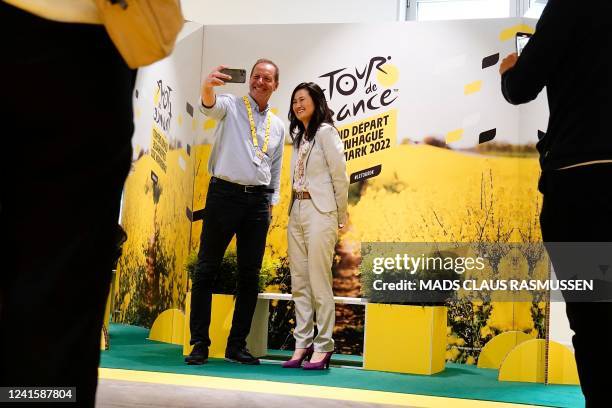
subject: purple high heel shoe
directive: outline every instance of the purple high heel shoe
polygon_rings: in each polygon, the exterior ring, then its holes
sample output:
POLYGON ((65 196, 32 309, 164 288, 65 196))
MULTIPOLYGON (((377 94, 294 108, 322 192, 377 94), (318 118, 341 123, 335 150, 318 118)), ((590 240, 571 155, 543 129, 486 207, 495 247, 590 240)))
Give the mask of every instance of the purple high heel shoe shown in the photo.
POLYGON ((329 352, 325 352, 325 357, 321 361, 312 363, 309 361, 304 363, 303 368, 305 370, 320 370, 329 369, 330 362, 332 355, 335 352, 333 351, 329 352))
POLYGON ((309 359, 312 355, 314 351, 314 349, 313 345, 310 345, 306 350, 306 351, 302 357, 298 359, 293 359, 283 362, 282 365, 283 368, 300 368, 302 365, 302 363, 305 359, 309 359))

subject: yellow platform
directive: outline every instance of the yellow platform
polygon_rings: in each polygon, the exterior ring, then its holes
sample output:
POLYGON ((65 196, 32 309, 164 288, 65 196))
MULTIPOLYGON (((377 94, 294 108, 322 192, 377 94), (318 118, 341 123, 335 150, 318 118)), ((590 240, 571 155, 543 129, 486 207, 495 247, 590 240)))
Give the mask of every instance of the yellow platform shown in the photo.
MULTIPOLYGON (((231 327, 234 308, 234 297, 230 295, 213 294, 212 301, 211 321, 210 325, 209 334, 211 342, 209 349, 209 356, 213 358, 224 358, 227 340, 231 327)), ((267 354, 269 301, 264 299, 258 299, 257 305, 252 321, 251 330, 247 339, 247 347, 254 356, 260 357, 267 354)), ((185 312, 183 344, 183 355, 188 355, 191 351, 192 347, 189 343, 191 334, 189 326, 189 319, 191 307, 191 292, 188 291, 185 302, 185 312)))
POLYGON ((533 337, 521 331, 509 331, 500 334, 490 339, 482 349, 478 359, 478 368, 486 368, 499 369, 503 361, 511 350, 521 343, 533 339, 533 337))
POLYGON ((577 369, 574 356, 571 350, 558 342, 550 341, 548 353, 548 377, 546 380, 545 370, 546 364, 546 340, 542 339, 533 339, 521 343, 511 350, 502 363, 499 372, 499 381, 512 381, 556 384, 575 385, 579 384, 577 369))
POLYGON ((183 345, 184 341, 184 335, 185 315, 180 309, 168 309, 163 312, 157 317, 152 326, 149 333, 149 340, 153 340, 178 345, 183 345))
POLYGON ((445 363, 447 309, 443 306, 415 306, 376 304, 366 304, 364 354, 364 369, 372 370, 431 375, 444 370, 445 363))

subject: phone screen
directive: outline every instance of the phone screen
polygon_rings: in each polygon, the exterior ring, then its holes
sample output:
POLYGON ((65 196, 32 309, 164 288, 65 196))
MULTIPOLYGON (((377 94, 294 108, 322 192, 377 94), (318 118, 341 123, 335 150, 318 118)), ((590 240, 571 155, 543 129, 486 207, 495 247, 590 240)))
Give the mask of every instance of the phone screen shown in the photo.
POLYGON ((528 42, 531 36, 531 34, 525 33, 517 33, 516 36, 516 46, 517 54, 520 56, 525 46, 528 42))

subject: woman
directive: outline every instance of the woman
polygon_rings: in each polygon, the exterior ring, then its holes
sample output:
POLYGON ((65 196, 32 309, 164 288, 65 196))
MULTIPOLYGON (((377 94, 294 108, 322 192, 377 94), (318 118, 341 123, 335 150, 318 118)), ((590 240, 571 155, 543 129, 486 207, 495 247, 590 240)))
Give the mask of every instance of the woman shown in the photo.
POLYGON ((322 88, 313 83, 302 83, 296 87, 292 94, 289 113, 290 127, 294 148, 292 163, 292 200, 289 211, 288 240, 288 250, 291 273, 292 292, 296 315, 296 326, 294 332, 296 347, 293 357, 282 365, 286 368, 299 368, 304 360, 310 358, 302 367, 309 370, 329 368, 329 362, 334 351, 333 330, 335 322, 335 306, 333 297, 331 269, 338 232, 345 225, 349 183, 346 173, 346 164, 343 151, 343 145, 332 119, 333 112, 328 108, 322 88), (314 321, 315 314, 318 333, 314 338, 314 321))

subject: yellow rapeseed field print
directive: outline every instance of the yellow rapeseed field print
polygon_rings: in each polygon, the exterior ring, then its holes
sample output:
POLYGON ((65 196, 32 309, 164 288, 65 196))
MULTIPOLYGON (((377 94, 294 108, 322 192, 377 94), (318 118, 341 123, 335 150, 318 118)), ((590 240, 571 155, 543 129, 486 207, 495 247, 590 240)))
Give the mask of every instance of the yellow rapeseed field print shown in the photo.
MULTIPOLYGON (((349 228, 342 238, 343 246, 352 248, 354 257, 359 258, 360 242, 483 242, 500 248, 498 257, 490 260, 502 279, 509 269, 504 264, 508 258, 503 250, 507 243, 536 243, 541 241, 538 219, 540 203, 540 196, 536 189, 539 172, 538 161, 533 158, 485 156, 467 152, 459 152, 427 145, 399 145, 387 154, 383 162, 383 174, 352 188, 355 193, 349 211, 349 228)), ((499 333, 509 330, 520 330, 535 336, 544 336, 544 310, 535 303, 502 303, 457 301, 449 303, 447 360, 475 364, 480 350, 486 342, 499 333)), ((541 262, 524 268, 543 268, 545 264, 541 262)))
MULTIPOLYGON (((500 252, 495 268, 504 274, 506 260, 503 248, 506 243, 536 243, 541 241, 538 219, 541 199, 536 189, 539 170, 536 158, 487 156, 426 145, 405 144, 389 149, 379 155, 383 170, 380 176, 350 185, 349 221, 337 244, 334 268, 334 293, 340 296, 363 296, 359 269, 361 242, 486 242, 499 244, 500 252)), ((115 293, 116 320, 148 326, 160 312, 170 307, 183 308, 184 296, 189 287, 185 266, 189 255, 197 252, 203 221, 190 223, 186 216, 186 208, 195 211, 204 208, 209 178, 207 166, 211 145, 197 145, 188 156, 184 148, 173 149, 168 152, 168 174, 159 174, 159 182, 153 183, 150 172, 157 166, 147 154, 136 160, 126 186, 123 211, 124 226, 129 236, 119 268, 119 278, 115 293), (179 156, 187 163, 185 171, 178 164, 179 156)), ((494 336, 507 330, 519 330, 536 337, 545 335, 545 308, 543 302, 507 303, 458 301, 449 303, 447 360, 475 364, 481 348, 494 336)), ((264 260, 268 292, 290 292, 286 234, 290 193, 290 165, 292 146, 286 145, 283 163, 280 204, 275 205, 264 260)), ((344 353, 361 353, 363 338, 363 307, 339 307, 337 311, 335 337, 338 349, 344 353)), ((270 320, 270 348, 292 348, 292 305, 285 302, 274 302, 270 320)), ((520 268, 541 268, 542 264, 525 262, 520 268)), ((236 252, 233 241, 227 253, 236 252)), ((349 162, 349 173, 358 170, 349 162)))
POLYGON ((185 149, 171 149, 167 156, 167 173, 164 173, 148 154, 144 154, 133 162, 132 169, 125 184, 122 213, 122 224, 128 235, 118 267, 114 296, 114 320, 149 327, 160 313, 169 308, 183 308, 187 285, 187 277, 184 271, 184 263, 188 255, 191 224, 186 215, 186 208, 191 206, 193 183, 191 160, 185 149))

